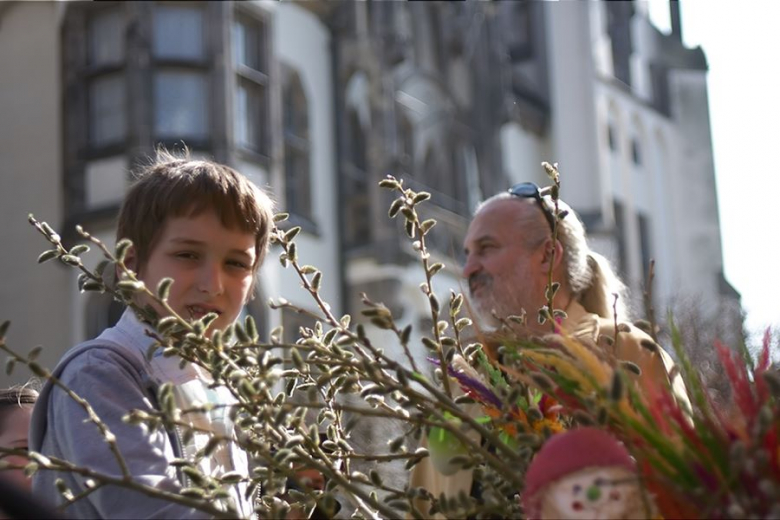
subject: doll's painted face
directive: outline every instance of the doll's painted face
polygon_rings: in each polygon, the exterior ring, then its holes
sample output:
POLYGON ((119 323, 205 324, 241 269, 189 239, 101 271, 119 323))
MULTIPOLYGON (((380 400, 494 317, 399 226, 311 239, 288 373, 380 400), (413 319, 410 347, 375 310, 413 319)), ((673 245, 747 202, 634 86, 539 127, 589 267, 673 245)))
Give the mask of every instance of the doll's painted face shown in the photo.
POLYGON ((647 514, 644 510, 639 482, 635 474, 622 467, 591 467, 568 475, 552 483, 543 491, 541 518, 580 519, 623 519, 646 518, 647 514))

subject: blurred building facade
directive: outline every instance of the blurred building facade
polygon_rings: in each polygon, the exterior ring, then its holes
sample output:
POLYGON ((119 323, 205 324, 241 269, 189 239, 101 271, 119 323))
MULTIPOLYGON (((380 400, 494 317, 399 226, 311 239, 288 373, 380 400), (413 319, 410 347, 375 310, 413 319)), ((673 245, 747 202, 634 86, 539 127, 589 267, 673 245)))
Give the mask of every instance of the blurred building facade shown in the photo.
MULTIPOLYGON (((739 296, 724 279, 707 100, 707 65, 703 50, 683 47, 678 12, 672 12, 673 34, 665 36, 652 25, 641 2, 160 2, 8 2, 0 5, 0 169, 4 282, 0 290, 0 318, 13 320, 8 343, 21 350, 44 344, 43 363, 53 365, 66 349, 112 322, 121 310, 105 296, 79 294, 74 270, 51 264, 36 266, 35 259, 47 244, 25 223, 28 212, 49 223, 74 245, 76 223, 112 245, 114 219, 133 170, 161 144, 174 149, 184 142, 193 152, 233 166, 273 193, 279 209, 291 213, 291 225, 300 225, 299 257, 324 271, 323 295, 337 315, 360 310, 360 292, 385 304, 421 335, 431 327, 427 300, 418 287, 424 275, 398 222, 387 218, 390 196, 376 184, 388 173, 404 179, 406 184, 434 195, 422 212, 439 223, 430 237, 434 257, 447 265, 435 284, 442 301, 463 287, 459 279, 462 244, 471 211, 480 200, 525 179, 545 183, 541 160, 558 161, 563 177, 563 197, 584 218, 593 246, 613 260, 636 295, 640 295, 651 257, 657 260, 653 303, 661 311, 680 296, 693 295, 714 312, 723 300, 738 310, 739 296)), ((293 272, 283 269, 272 253, 261 271, 257 299, 248 308, 266 332, 281 324, 289 331, 304 323, 297 314, 268 310, 266 299, 283 297, 304 308, 315 309, 293 272)))

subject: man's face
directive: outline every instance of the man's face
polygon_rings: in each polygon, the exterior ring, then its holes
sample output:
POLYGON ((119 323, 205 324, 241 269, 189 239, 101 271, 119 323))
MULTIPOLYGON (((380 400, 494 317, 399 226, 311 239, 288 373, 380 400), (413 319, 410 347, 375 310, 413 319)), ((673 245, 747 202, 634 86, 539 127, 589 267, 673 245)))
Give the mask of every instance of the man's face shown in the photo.
MULTIPOLYGON (((159 238, 139 276, 151 290, 155 290, 159 281, 166 277, 175 279, 167 302, 182 317, 188 319, 198 319, 210 312, 216 312, 218 316, 209 329, 223 329, 238 317, 252 287, 256 257, 255 236, 251 233, 225 228, 214 211, 205 211, 196 216, 168 218, 159 238)), ((152 304, 161 316, 168 314, 153 302, 152 304)))
POLYGON ((492 317, 492 311, 502 318, 512 315, 520 315, 524 309, 532 320, 537 310, 544 302, 545 275, 542 244, 530 249, 527 244, 528 225, 536 222, 535 208, 530 204, 525 204, 516 200, 508 199, 491 202, 478 213, 470 224, 464 244, 467 259, 462 273, 467 281, 472 305, 486 325, 495 326, 499 323, 492 317))

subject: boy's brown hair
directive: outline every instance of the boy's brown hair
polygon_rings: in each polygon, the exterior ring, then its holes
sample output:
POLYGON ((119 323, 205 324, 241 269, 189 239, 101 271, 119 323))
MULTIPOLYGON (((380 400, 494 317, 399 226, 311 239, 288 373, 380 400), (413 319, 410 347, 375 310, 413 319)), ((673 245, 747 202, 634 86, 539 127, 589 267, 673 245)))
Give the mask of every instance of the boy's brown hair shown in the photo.
POLYGON ((187 150, 181 155, 175 155, 163 149, 158 149, 152 163, 143 169, 125 197, 119 216, 117 228, 117 242, 122 239, 130 239, 134 246, 137 259, 136 271, 141 272, 145 266, 168 218, 173 217, 194 217, 209 209, 215 211, 221 222, 227 229, 235 229, 255 235, 256 262, 252 268, 256 271, 262 263, 266 254, 273 225, 273 203, 266 193, 241 174, 228 166, 207 160, 191 159, 187 150))

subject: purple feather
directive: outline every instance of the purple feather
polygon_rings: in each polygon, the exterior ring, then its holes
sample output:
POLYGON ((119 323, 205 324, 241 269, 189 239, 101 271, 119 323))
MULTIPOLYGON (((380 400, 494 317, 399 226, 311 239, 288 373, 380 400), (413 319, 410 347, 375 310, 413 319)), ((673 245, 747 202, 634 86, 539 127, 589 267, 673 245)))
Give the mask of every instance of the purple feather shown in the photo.
MULTIPOLYGON (((484 384, 480 381, 461 372, 454 370, 452 366, 448 366, 449 375, 453 376, 463 387, 474 392, 479 399, 488 404, 493 406, 499 410, 503 408, 503 404, 500 398, 484 384)), ((429 357, 428 360, 434 364, 440 366, 439 360, 429 357)))

